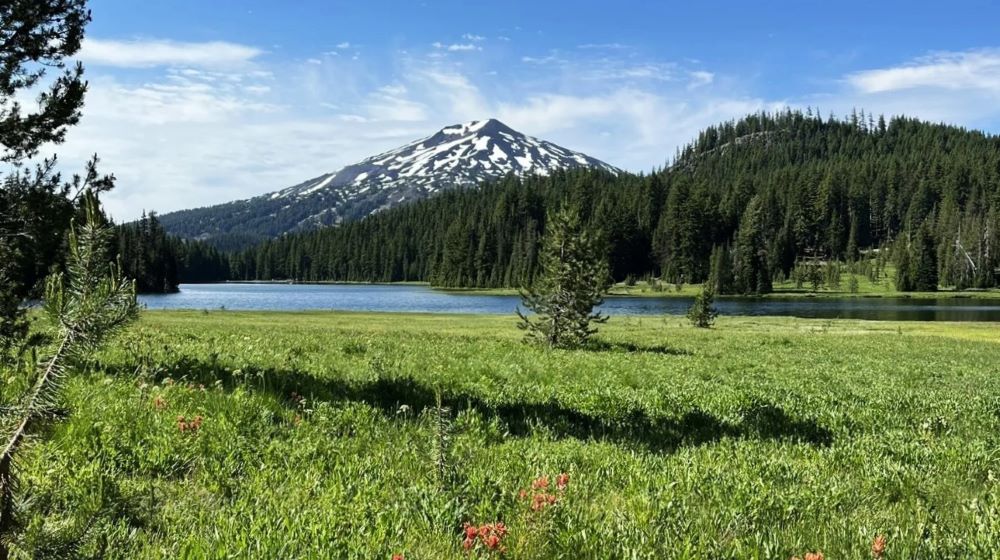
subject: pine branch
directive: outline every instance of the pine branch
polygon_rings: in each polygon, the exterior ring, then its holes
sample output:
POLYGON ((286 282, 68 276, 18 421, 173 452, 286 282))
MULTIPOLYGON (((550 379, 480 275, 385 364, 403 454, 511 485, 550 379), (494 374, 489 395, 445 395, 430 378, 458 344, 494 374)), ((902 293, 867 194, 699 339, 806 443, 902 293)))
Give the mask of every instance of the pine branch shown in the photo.
POLYGON ((46 415, 56 401, 67 364, 73 359, 83 357, 85 351, 95 348, 102 341, 134 319, 138 312, 134 282, 122 279, 117 266, 104 266, 110 229, 101 222, 96 196, 86 198, 87 222, 71 233, 68 283, 65 275, 58 273, 49 277, 46 286, 45 309, 60 331, 58 347, 48 360, 22 405, 23 415, 7 442, 0 461, 0 560, 9 560, 9 541, 15 530, 14 505, 16 482, 14 463, 18 449, 22 446, 34 423, 46 415))

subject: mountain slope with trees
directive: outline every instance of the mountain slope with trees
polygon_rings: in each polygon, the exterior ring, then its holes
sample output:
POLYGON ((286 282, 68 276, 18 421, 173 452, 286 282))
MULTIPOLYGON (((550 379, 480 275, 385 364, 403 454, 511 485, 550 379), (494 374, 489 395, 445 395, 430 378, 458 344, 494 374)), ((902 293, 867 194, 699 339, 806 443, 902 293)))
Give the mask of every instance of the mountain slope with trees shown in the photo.
POLYGON ((615 174, 620 170, 594 158, 521 133, 493 118, 445 127, 432 135, 285 189, 244 200, 208 207, 169 213, 160 217, 164 227, 171 233, 185 238, 203 240, 220 249, 244 248, 254 243, 288 233, 305 231, 355 220, 386 209, 426 198, 451 188, 476 185, 511 175, 545 175, 559 169, 596 168, 615 174))
POLYGON ((655 277, 669 282, 698 283, 714 277, 718 293, 767 293, 774 279, 787 278, 805 264, 890 257, 897 262, 899 288, 930 290, 940 285, 979 289, 996 286, 1000 255, 1000 139, 978 132, 906 118, 890 119, 857 113, 845 119, 823 118, 810 112, 787 111, 774 114, 760 113, 709 128, 677 154, 671 166, 648 175, 611 174, 597 170, 564 170, 545 177, 508 178, 477 188, 460 189, 333 228, 279 238, 230 256, 230 278, 250 280, 353 281, 429 281, 438 286, 499 287, 528 285, 534 278, 546 213, 566 201, 579 208, 584 224, 603 235, 614 280, 655 277))

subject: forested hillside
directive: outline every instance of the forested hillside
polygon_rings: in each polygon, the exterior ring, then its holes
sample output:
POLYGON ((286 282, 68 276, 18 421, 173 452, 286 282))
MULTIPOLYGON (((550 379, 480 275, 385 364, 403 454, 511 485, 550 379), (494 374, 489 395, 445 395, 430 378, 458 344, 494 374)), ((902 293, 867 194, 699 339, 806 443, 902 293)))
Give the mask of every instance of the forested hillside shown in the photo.
POLYGON ((702 282, 709 278, 713 251, 716 255, 715 278, 727 292, 757 293, 770 291, 770 280, 789 275, 799 261, 850 260, 879 252, 892 255, 902 270, 897 281, 901 289, 932 289, 937 286, 988 287, 996 286, 1000 252, 1000 139, 977 132, 903 118, 887 121, 860 113, 842 120, 788 111, 778 114, 758 114, 707 129, 693 143, 680 151, 669 168, 641 177, 580 170, 521 180, 512 177, 483 187, 443 193, 433 199, 390 210, 354 223, 310 233, 283 237, 231 256, 230 266, 233 279, 271 279, 369 281, 427 281, 444 286, 502 287, 523 285, 534 278, 538 246, 548 212, 565 199, 579 207, 587 224, 603 233, 614 279, 658 277, 670 282, 702 282))

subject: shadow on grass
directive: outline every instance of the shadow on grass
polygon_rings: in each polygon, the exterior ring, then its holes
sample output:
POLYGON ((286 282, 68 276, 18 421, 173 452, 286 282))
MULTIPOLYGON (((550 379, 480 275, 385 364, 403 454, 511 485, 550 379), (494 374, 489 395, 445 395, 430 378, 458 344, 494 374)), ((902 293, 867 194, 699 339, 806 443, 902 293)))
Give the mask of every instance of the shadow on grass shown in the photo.
MULTIPOLYGON (((668 452, 685 445, 700 445, 726 438, 748 438, 787 441, 828 447, 832 442, 832 433, 812 420, 799 420, 791 417, 781 408, 771 403, 755 400, 748 403, 739 410, 734 421, 726 421, 696 407, 680 416, 651 416, 646 410, 630 405, 614 412, 597 414, 568 407, 557 401, 500 403, 488 401, 470 392, 446 388, 441 390, 442 403, 454 412, 473 410, 485 416, 497 418, 505 424, 509 433, 516 437, 525 437, 537 432, 557 439, 572 438, 638 446, 653 452, 668 452)), ((436 388, 410 377, 388 375, 369 381, 354 381, 339 379, 322 379, 304 371, 275 369, 245 369, 238 373, 211 363, 183 357, 166 366, 165 371, 184 374, 178 381, 210 385, 220 380, 226 390, 239 386, 270 393, 292 405, 290 396, 295 392, 314 401, 347 402, 362 402, 380 410, 387 416, 396 417, 401 406, 406 405, 415 414, 436 404, 436 388)), ((128 376, 134 374, 134 368, 122 367, 117 373, 128 376)), ((160 381, 168 375, 159 374, 160 381)))
POLYGON ((682 355, 693 355, 693 353, 687 350, 662 345, 644 346, 629 342, 616 342, 601 340, 590 340, 582 349, 595 352, 639 353, 646 353, 681 356, 682 355))

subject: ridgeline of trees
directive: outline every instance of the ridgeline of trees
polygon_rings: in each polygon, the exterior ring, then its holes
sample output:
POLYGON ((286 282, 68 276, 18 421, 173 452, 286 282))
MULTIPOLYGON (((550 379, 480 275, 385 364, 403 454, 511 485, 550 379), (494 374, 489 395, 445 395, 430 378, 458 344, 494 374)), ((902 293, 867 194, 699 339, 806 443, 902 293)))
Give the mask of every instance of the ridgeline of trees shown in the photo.
POLYGON ((898 268, 897 285, 903 290, 934 290, 940 285, 977 289, 997 286, 1000 257, 1000 139, 982 133, 905 118, 883 119, 860 113, 841 120, 806 112, 789 111, 773 114, 758 114, 710 128, 677 154, 671 167, 648 175, 613 175, 595 171, 568 171, 522 180, 512 177, 477 188, 452 191, 341 226, 282 237, 228 256, 231 280, 366 281, 428 281, 441 286, 500 287, 531 285, 538 271, 539 250, 547 213, 567 203, 578 210, 584 227, 601 234, 615 281, 655 277, 671 283, 710 282, 715 293, 766 294, 775 279, 786 278, 810 264, 891 256, 898 268))

